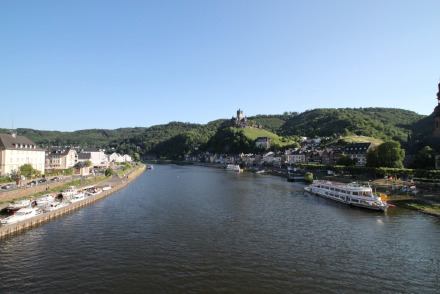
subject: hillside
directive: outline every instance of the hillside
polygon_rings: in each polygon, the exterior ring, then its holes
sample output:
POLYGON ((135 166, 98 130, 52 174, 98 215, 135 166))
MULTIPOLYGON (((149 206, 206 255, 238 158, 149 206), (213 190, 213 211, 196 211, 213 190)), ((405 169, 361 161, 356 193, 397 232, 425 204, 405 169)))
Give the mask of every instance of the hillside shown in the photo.
POLYGON ((255 146, 255 139, 258 137, 268 137, 272 139, 271 144, 273 148, 277 149, 289 146, 296 147, 299 145, 291 140, 283 138, 277 135, 265 130, 252 129, 229 127, 219 128, 206 145, 203 150, 222 153, 252 153, 260 151, 255 146))
MULTIPOLYGON (((181 158, 185 154, 191 154, 194 150, 239 153, 253 151, 254 140, 258 137, 271 137, 273 145, 280 147, 293 144, 293 139, 297 140, 301 137, 330 137, 335 139, 341 136, 362 136, 371 137, 384 141, 392 139, 405 142, 409 135, 414 139, 421 139, 433 133, 433 116, 423 116, 407 110, 388 108, 360 108, 354 109, 346 108, 344 109, 315 109, 300 114, 294 113, 287 113, 280 115, 256 115, 247 119, 263 124, 264 130, 249 129, 219 128, 226 119, 218 119, 205 125, 177 122, 149 127, 123 128, 112 130, 99 129, 81 130, 73 132, 45 131, 29 129, 17 129, 18 134, 25 136, 43 147, 52 145, 67 146, 97 147, 128 154, 136 152, 141 155, 152 154, 162 157, 181 158)), ((1 132, 7 132, 7 129, 0 129, 1 132)))
POLYGON ((379 145, 385 142, 381 140, 371 137, 364 136, 360 136, 352 135, 354 136, 349 136, 337 138, 326 143, 326 145, 336 145, 341 142, 350 143, 374 143, 375 145, 379 145))
POLYGON ((386 108, 363 108, 353 109, 347 108, 345 109, 316 109, 302 113, 287 120, 284 125, 280 128, 279 133, 285 136, 300 136, 315 137, 344 135, 348 135, 352 134, 362 136, 368 136, 384 140, 388 140, 392 139, 400 141, 407 141, 408 133, 412 133, 412 126, 425 117, 414 112, 400 109, 386 108))

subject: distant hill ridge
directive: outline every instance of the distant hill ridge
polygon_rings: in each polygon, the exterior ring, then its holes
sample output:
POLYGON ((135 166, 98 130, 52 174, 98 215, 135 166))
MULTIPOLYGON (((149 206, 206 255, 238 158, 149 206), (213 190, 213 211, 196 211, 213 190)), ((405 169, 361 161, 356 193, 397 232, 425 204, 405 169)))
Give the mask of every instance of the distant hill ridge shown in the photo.
MULTIPOLYGON (((392 139, 404 142, 410 135, 413 139, 431 135, 434 127, 434 117, 421 115, 411 111, 394 108, 340 108, 338 109, 314 109, 299 114, 294 112, 277 115, 259 115, 248 117, 248 119, 262 124, 264 130, 272 133, 286 143, 292 139, 297 139, 301 137, 333 137, 354 135, 372 137, 385 141, 392 139)), ((135 152, 142 154, 154 153, 163 156, 180 156, 190 152, 196 147, 200 150, 208 149, 215 134, 217 142, 231 140, 231 138, 221 137, 220 126, 227 119, 218 119, 207 124, 197 124, 178 122, 171 122, 167 124, 148 127, 124 128, 112 130, 100 129, 80 130, 73 132, 47 131, 28 129, 16 129, 19 134, 27 137, 39 145, 46 146, 52 145, 65 146, 70 145, 88 147, 98 147, 115 150, 126 153, 135 152)), ((239 132, 233 132, 238 141, 239 132)), ((7 129, 0 129, 1 132, 7 132, 7 129)), ((224 132, 224 136, 229 136, 224 132)))

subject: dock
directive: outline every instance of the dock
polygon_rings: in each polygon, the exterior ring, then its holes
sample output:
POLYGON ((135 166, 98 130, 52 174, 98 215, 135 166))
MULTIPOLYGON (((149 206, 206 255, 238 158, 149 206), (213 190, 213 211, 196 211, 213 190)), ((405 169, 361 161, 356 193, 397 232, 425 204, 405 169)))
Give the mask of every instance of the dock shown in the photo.
POLYGON ((59 209, 57 210, 47 212, 26 220, 13 224, 4 225, 0 226, 0 239, 11 235, 16 234, 29 229, 35 227, 67 214, 99 201, 124 188, 146 170, 146 165, 133 172, 126 178, 116 185, 111 188, 110 190, 104 191, 98 195, 92 196, 80 201, 59 209))

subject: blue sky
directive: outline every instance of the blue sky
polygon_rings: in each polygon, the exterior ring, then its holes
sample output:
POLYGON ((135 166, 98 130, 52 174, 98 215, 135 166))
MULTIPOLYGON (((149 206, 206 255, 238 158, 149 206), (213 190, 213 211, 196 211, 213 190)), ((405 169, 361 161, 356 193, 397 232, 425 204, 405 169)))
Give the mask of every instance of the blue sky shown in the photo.
POLYGON ((0 127, 68 131, 97 128, 144 127, 176 121, 204 124, 215 119, 232 117, 240 107, 246 116, 261 114, 281 114, 286 111, 302 112, 317 108, 389 107, 406 109, 428 116, 437 104, 436 97, 440 75, 440 1, 311 0, 269 1, 214 0, 136 1, 37 1, 0 0, 0 102, 1 108, 0 127))

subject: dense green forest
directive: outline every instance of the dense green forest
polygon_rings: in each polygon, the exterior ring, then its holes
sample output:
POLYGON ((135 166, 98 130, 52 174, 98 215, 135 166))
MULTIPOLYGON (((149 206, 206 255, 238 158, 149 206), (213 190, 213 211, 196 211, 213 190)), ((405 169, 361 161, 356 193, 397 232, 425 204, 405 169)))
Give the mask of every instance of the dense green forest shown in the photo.
POLYGON ((406 141, 409 136, 417 130, 412 127, 425 116, 419 115, 414 112, 400 109, 384 108, 362 108, 354 109, 347 108, 343 109, 317 109, 305 112, 299 115, 294 116, 286 121, 279 131, 283 135, 294 136, 321 137, 325 136, 352 135, 367 136, 385 140, 389 140, 406 141))
MULTIPOLYGON (((184 154, 195 153, 205 151, 238 153, 255 151, 253 147, 256 134, 242 129, 220 127, 226 119, 219 119, 205 124, 197 124, 176 122, 148 127, 122 128, 114 130, 94 129, 71 132, 49 131, 44 131, 29 129, 17 129, 18 134, 25 136, 41 146, 68 146, 97 147, 129 154, 137 153, 141 155, 153 154, 159 157, 181 159, 184 154)), ((401 142, 406 142, 409 137, 413 139, 422 139, 432 133, 435 119, 431 116, 423 116, 411 111, 391 108, 344 108, 342 109, 318 109, 307 111, 303 113, 287 112, 280 115, 258 115, 247 118, 251 121, 262 124, 266 135, 277 139, 275 146, 279 147, 296 145, 300 137, 333 137, 353 135, 373 137, 385 141, 392 139, 401 142)), ((0 129, 1 132, 7 132, 7 129, 0 129)))

